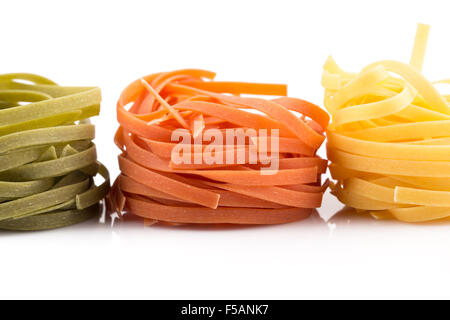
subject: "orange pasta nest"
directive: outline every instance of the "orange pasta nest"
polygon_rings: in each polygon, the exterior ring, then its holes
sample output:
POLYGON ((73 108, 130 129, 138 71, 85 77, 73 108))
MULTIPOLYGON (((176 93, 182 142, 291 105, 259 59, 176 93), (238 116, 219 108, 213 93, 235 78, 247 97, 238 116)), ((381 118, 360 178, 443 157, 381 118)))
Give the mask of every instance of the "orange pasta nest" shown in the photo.
POLYGON ((322 184, 321 177, 327 170, 327 161, 317 157, 316 152, 325 139, 324 134, 329 122, 329 115, 317 106, 303 100, 285 97, 288 88, 284 85, 226 82, 214 81, 215 73, 201 70, 181 70, 149 75, 130 84, 121 95, 116 109, 120 125, 115 138, 116 143, 123 153, 118 157, 121 173, 110 192, 110 205, 119 215, 128 212, 141 217, 149 224, 164 222, 175 224, 195 223, 200 224, 276 224, 287 223, 307 218, 316 208, 320 207, 328 182, 322 184), (183 144, 183 159, 195 159, 209 151, 217 162, 174 162, 174 150, 181 145, 173 139, 174 132, 189 135, 188 143, 183 144), (236 139, 218 142, 217 135, 229 132, 257 132, 236 144, 236 139), (251 150, 257 150, 260 156, 265 145, 267 154, 266 160, 277 161, 277 170, 268 170, 269 163, 261 160, 252 161, 251 150), (280 98, 267 100, 244 95, 284 96, 280 98), (206 133, 216 134, 214 148, 210 147, 212 140, 206 133), (263 131, 277 132, 277 136, 262 136, 263 131), (237 161, 239 153, 244 156, 237 161))

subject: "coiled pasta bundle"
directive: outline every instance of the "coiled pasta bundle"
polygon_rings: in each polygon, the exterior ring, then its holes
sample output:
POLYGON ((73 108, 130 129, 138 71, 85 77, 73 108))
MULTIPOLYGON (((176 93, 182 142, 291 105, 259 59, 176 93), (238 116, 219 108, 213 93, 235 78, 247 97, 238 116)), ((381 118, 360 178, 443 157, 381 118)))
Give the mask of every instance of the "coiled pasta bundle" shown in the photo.
POLYGON ((63 87, 46 78, 31 74, 0 74, 0 229, 17 230, 41 230, 67 226, 86 220, 100 211, 99 202, 105 197, 109 189, 109 175, 107 169, 97 161, 96 147, 92 142, 95 136, 95 127, 89 122, 89 118, 99 114, 101 97, 100 89, 87 87, 63 87), (93 179, 98 173, 106 179, 100 186, 96 186, 93 179))
POLYGON ((325 104, 332 117, 332 123, 328 131, 328 157, 332 163, 330 167, 332 177, 337 181, 337 185, 332 185, 333 193, 346 205, 371 214, 377 218, 393 218, 407 222, 421 222, 444 219, 450 217, 450 109, 449 104, 450 96, 441 95, 432 83, 427 80, 421 73, 429 30, 429 26, 419 25, 410 65, 395 61, 382 61, 371 64, 358 73, 351 73, 341 70, 330 57, 324 66, 323 83, 325 90, 325 104))
POLYGON ((116 135, 116 143, 124 153, 118 158, 122 173, 116 181, 110 193, 111 205, 117 213, 130 212, 143 218, 148 224, 162 221, 167 223, 230 224, 275 224, 291 222, 306 218, 320 205, 327 183, 321 184, 321 175, 327 170, 327 161, 316 156, 316 152, 324 140, 324 133, 329 121, 327 113, 316 106, 303 100, 284 97, 272 100, 242 97, 242 94, 271 95, 286 95, 286 86, 280 85, 225 82, 213 81, 214 73, 201 70, 181 70, 172 72, 154 74, 136 81, 126 88, 119 100, 117 108, 120 127, 116 135), (264 161, 251 161, 252 147, 257 149, 256 155, 260 156, 265 145, 269 161, 278 159, 278 167, 270 172, 263 172, 268 164, 264 161), (173 139, 174 134, 187 135, 187 141, 182 147, 186 161, 175 162, 174 151, 181 145, 173 139), (238 144, 221 138, 228 133, 228 132, 253 132, 238 144), (201 158, 209 153, 217 161, 211 162, 201 158), (277 130, 278 136, 262 136, 277 130), (211 141, 215 142, 214 151, 209 150, 211 141), (199 156, 200 162, 189 162, 199 156), (242 156, 241 161, 236 160, 240 151, 242 156))

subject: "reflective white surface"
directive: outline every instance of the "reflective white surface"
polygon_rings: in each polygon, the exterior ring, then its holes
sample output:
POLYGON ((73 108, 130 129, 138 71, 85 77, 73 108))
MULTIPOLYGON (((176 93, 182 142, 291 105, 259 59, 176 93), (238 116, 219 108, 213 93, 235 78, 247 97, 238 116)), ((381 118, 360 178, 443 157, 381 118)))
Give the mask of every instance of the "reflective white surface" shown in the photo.
MULTIPOLYGON (((241 298, 247 299, 268 298, 449 298, 450 236, 450 224, 418 225, 401 224, 393 221, 377 221, 367 218, 341 215, 326 223, 316 215, 305 221, 281 226, 212 228, 186 227, 145 227, 139 221, 116 224, 114 228, 91 221, 66 229, 32 233, 0 233, 0 243, 2 284, 0 288, 0 298, 241 298)), ((329 196, 324 208, 336 210, 334 200, 329 196)))

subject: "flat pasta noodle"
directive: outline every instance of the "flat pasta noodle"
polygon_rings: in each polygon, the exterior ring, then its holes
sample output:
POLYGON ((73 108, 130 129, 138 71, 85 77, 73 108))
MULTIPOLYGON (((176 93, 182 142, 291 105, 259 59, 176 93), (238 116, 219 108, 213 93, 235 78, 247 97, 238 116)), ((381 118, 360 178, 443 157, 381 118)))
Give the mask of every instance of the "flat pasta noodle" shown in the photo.
POLYGON ((0 75, 0 229, 23 231, 45 230, 67 226, 84 221, 99 213, 101 207, 99 202, 106 197, 110 187, 108 170, 97 159, 96 146, 91 142, 95 137, 95 127, 89 122, 89 118, 98 114, 101 100, 100 89, 92 87, 63 87, 46 78, 37 75, 16 73, 0 75), (103 176, 104 182, 97 186, 93 178, 98 175, 103 176))
POLYGON ((322 83, 325 88, 325 104, 332 117, 332 122, 327 132, 328 140, 328 157, 332 163, 330 167, 331 175, 338 182, 332 185, 332 192, 345 204, 361 213, 366 213, 378 219, 393 219, 413 223, 442 220, 449 219, 450 213, 450 109, 448 96, 440 94, 433 84, 448 84, 448 79, 432 83, 421 73, 425 54, 430 26, 419 24, 410 64, 387 60, 374 63, 366 67, 359 73, 348 73, 339 68, 332 58, 328 59, 324 67, 322 83))
POLYGON ((285 85, 214 81, 215 74, 209 71, 188 69, 150 75, 133 82, 122 92, 117 105, 117 115, 120 126, 115 135, 115 142, 122 152, 119 158, 121 173, 109 193, 109 208, 120 216, 128 212, 143 218, 146 226, 161 222, 171 224, 281 224, 305 219, 321 205, 323 195, 328 186, 328 181, 322 183, 321 176, 327 171, 327 161, 320 158, 315 154, 325 138, 324 134, 330 119, 327 113, 318 106, 303 100, 286 97, 287 89, 285 85), (241 141, 237 135, 229 141, 224 138, 230 131, 246 133, 241 141), (184 161, 180 162, 173 158, 180 146, 184 161), (270 100, 245 95, 281 96, 270 100), (202 158, 200 162, 194 160, 207 155, 212 156, 215 161, 208 161, 202 158), (277 161, 278 169, 270 172, 271 161, 277 161), (173 135, 186 136, 186 140, 173 139, 173 135), (276 130, 277 136, 269 135, 276 130), (256 153, 258 158, 251 158, 256 153))

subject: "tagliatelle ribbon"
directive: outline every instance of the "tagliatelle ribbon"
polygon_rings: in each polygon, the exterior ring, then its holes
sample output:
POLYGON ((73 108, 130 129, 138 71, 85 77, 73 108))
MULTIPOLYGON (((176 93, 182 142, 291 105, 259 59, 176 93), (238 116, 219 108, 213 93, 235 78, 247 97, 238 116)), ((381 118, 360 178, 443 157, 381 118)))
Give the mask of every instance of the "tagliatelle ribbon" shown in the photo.
POLYGON ((63 87, 46 78, 31 74, 0 74, 0 229, 17 230, 41 230, 67 226, 86 220, 100 211, 99 203, 106 195, 109 189, 109 174, 106 168, 97 161, 96 149, 92 141, 95 137, 95 127, 89 122, 89 118, 99 114, 101 96, 100 89, 88 87, 63 87), (98 173, 106 180, 98 187, 94 182, 94 178, 98 173))
POLYGON ((315 208, 320 207, 328 182, 322 184, 321 177, 327 170, 327 161, 319 158, 315 153, 325 139, 324 134, 329 122, 329 115, 317 106, 303 100, 286 97, 286 85, 213 81, 215 74, 209 71, 188 69, 150 75, 131 83, 121 94, 117 107, 117 114, 120 125, 115 138, 116 143, 123 153, 119 158, 121 174, 115 182, 109 195, 111 208, 119 214, 129 212, 143 218, 146 224, 161 222, 176 224, 181 223, 214 224, 275 224, 286 223, 307 218, 315 208), (181 145, 172 138, 175 133, 188 134, 188 143, 184 144, 183 153, 189 161, 179 162, 173 160, 174 150, 181 145), (255 132, 236 144, 230 144, 224 139, 218 143, 231 130, 255 132), (265 150, 268 161, 252 161, 252 150, 260 154, 265 150), (242 96, 246 94, 284 96, 273 100, 242 96), (278 165, 274 172, 265 175, 262 169, 268 169, 269 162, 276 160, 278 165), (193 161, 209 152, 218 161, 193 161), (279 131, 276 138, 269 135, 273 129, 279 131), (210 144, 217 141, 212 153, 210 144))
POLYGON ((325 104, 333 119, 328 132, 328 155, 331 162, 331 173, 337 184, 332 186, 334 194, 345 204, 356 209, 360 212, 367 212, 378 218, 393 218, 408 222, 421 222, 445 219, 450 217, 450 115, 449 96, 441 95, 432 83, 427 80, 421 73, 429 30, 429 26, 419 24, 410 65, 395 61, 382 61, 369 65, 358 74, 342 71, 331 58, 325 63, 322 83, 325 88, 325 104))

